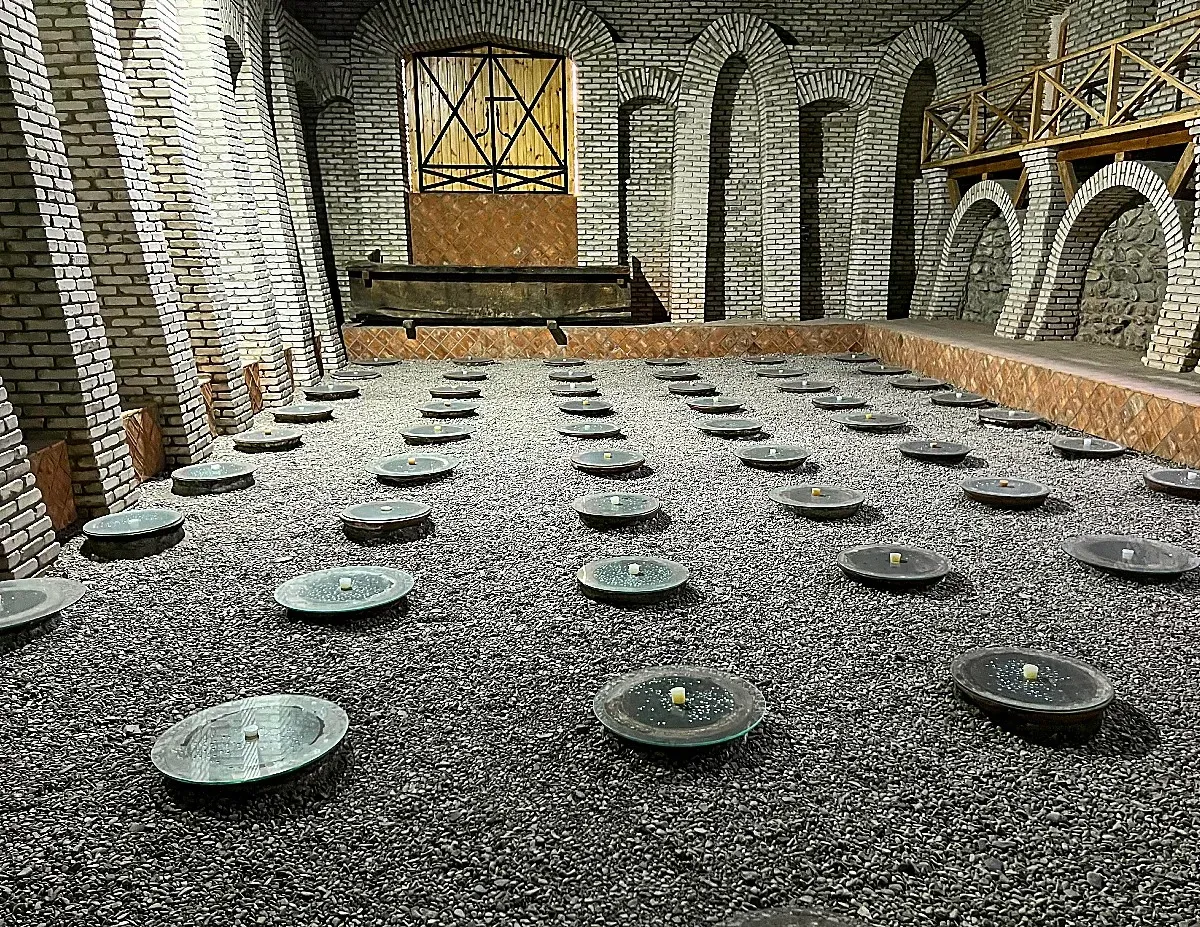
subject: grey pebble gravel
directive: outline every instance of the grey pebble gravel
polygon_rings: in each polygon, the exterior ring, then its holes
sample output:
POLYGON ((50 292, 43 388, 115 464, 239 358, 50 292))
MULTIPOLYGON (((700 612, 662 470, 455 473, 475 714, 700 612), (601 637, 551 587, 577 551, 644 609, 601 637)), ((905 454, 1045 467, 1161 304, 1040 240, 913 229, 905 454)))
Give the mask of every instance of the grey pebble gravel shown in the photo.
MULTIPOLYGON (((1200 576, 1157 588, 1096 574, 1059 552, 1062 537, 1084 532, 1139 532, 1200 551, 1200 506, 1147 491, 1140 476, 1154 461, 1132 454, 1115 461, 1062 460, 1046 444, 1050 431, 981 428, 973 410, 944 408, 824 358, 795 358, 797 365, 912 421, 909 439, 936 438, 969 444, 973 457, 950 469, 904 459, 890 437, 850 433, 737 358, 696 360, 693 365, 782 442, 810 447, 814 459, 795 472, 772 473, 743 467, 729 442, 698 432, 699 417, 640 361, 592 363, 605 397, 623 411, 624 446, 645 454, 649 468, 620 488, 659 497, 669 518, 603 535, 580 524, 569 501, 616 484, 573 470, 568 457, 587 443, 555 434, 561 417, 539 360, 492 365, 473 436, 453 447, 463 463, 451 478, 404 490, 378 484, 363 462, 408 451, 399 433, 451 365, 417 361, 386 368, 328 422, 306 425, 299 450, 255 457, 257 486, 224 496, 172 497, 167 480, 144 487, 144 505, 167 505, 187 515, 187 539, 156 558, 93 564, 69 541, 56 570, 92 589, 53 629, 0 654, 0 922, 7 927, 206 925, 602 927, 606 925, 715 925, 744 911, 777 906, 817 907, 889 927, 1159 927, 1196 924, 1200 914, 1200 654, 1195 642, 1200 576), (346 749, 332 769, 306 786, 248 800, 189 800, 167 789, 148 762, 153 738, 181 717, 215 702, 285 690, 338 701, 352 718, 346 749), (951 694, 946 667, 959 651, 999 642, 1060 651, 1101 667, 1119 695, 1098 740, 1082 748, 1036 748, 993 726, 951 694), (650 663, 700 663, 735 672, 764 690, 769 716, 744 744, 686 759, 628 746, 605 734, 588 712, 593 693, 611 676, 650 663), (391 565, 416 576, 408 612, 369 624, 315 624, 287 617, 271 598, 276 584, 301 573, 346 563, 391 565), (589 601, 575 590, 575 570, 596 557, 637 554, 677 559, 692 571, 689 591, 663 604, 632 611, 589 601), (951 560, 952 575, 925 593, 887 594, 847 581, 834 565, 839 550, 884 541, 931 548, 951 560), (410 542, 359 546, 344 538, 337 514, 348 505, 388 497, 428 502, 434 531, 410 542), (771 487, 817 480, 865 490, 869 504, 846 522, 794 519, 766 496, 771 487), (987 509, 961 497, 964 474, 1019 473, 1056 487, 1055 497, 1032 513, 987 509)), ((243 459, 222 436, 215 459, 243 459)))

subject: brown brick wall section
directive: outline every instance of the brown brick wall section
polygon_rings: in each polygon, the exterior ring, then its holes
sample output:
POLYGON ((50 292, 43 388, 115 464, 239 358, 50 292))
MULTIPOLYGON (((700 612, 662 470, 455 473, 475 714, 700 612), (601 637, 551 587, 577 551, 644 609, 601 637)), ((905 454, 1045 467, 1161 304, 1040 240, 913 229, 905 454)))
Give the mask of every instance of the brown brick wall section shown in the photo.
POLYGON ((413 193, 409 195, 413 263, 421 265, 510 266, 575 266, 578 262, 576 200, 570 195, 534 194, 413 193))

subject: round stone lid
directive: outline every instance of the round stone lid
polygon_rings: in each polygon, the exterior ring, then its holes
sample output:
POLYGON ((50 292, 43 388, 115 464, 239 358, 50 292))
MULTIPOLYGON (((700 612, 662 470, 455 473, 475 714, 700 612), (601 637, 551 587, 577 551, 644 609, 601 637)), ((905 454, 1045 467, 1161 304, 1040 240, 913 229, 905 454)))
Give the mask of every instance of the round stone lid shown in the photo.
POLYGON ((655 371, 652 376, 661 381, 671 382, 675 381, 696 380, 700 379, 700 375, 699 371, 689 368, 681 367, 669 367, 655 371))
POLYGON ((461 425, 436 423, 414 423, 403 428, 399 434, 410 444, 438 444, 467 439, 472 433, 471 429, 461 425))
POLYGON ((435 399, 456 400, 468 400, 480 398, 482 391, 479 387, 434 387, 429 390, 431 397, 435 399))
POLYGON ((933 378, 914 376, 902 376, 890 381, 890 385, 899 389, 913 391, 925 391, 944 390, 947 385, 944 381, 933 378))
POLYGON ((779 366, 777 367, 762 367, 756 371, 756 375, 761 378, 790 380, 795 379, 804 378, 807 372, 801 368, 789 366, 779 366))
POLYGON ((233 443, 235 448, 249 447, 254 449, 290 446, 303 442, 303 431, 285 426, 272 426, 244 432, 233 436, 233 443))
POLYGON ((647 667, 611 680, 600 689, 593 701, 593 712, 604 727, 620 737, 639 743, 659 747, 688 749, 717 745, 742 737, 760 724, 766 713, 765 699, 757 687, 734 675, 711 668, 685 665, 647 667))
POLYGON ((1029 507, 1044 502, 1052 492, 1051 488, 1035 481, 1012 477, 985 476, 968 478, 960 484, 965 494, 973 500, 1002 507, 1013 506, 1029 507))
POLYGON ((459 460, 453 457, 434 454, 413 454, 409 455, 399 455, 378 459, 367 464, 366 470, 381 479, 388 482, 411 483, 420 482, 452 472, 459 465, 459 460))
POLYGON ((667 357, 663 358, 646 359, 646 364, 653 367, 680 367, 688 365, 689 361, 683 358, 675 357, 667 357))
POLYGON ((699 380, 678 382, 669 384, 668 391, 671 395, 682 396, 708 396, 717 395, 719 391, 715 385, 709 382, 699 380))
POLYGON ((737 412, 742 410, 743 406, 742 400, 728 397, 713 396, 711 397, 699 397, 688 400, 687 405, 694 411, 717 414, 737 412))
POLYGON ((363 381, 381 378, 381 374, 377 371, 361 367, 347 367, 333 371, 330 375, 332 379, 342 381, 363 381))
POLYGON ((790 393, 816 393, 829 392, 834 389, 835 384, 829 381, 805 378, 790 380, 779 384, 778 388, 781 392, 790 393))
POLYGON ((414 577, 403 571, 382 566, 360 565, 347 565, 300 575, 283 583, 275 591, 275 601, 289 611, 308 614, 354 614, 383 608, 398 602, 407 596, 414 586, 414 577))
POLYGON ((577 580, 583 592, 591 597, 605 600, 634 602, 658 599, 680 588, 687 583, 689 576, 688 568, 676 562, 657 557, 636 555, 607 558, 586 563, 577 573, 577 580))
POLYGON ((492 358, 488 357, 468 355, 464 357, 454 359, 454 363, 463 366, 488 366, 493 365, 497 362, 492 358))
POLYGON ((701 421, 697 426, 699 430, 707 434, 724 437, 734 437, 758 434, 762 431, 763 427, 761 422, 755 419, 739 417, 718 417, 701 421))
POLYGON ((184 522, 184 516, 177 511, 165 508, 130 509, 130 510, 98 517, 86 523, 82 530, 85 537, 100 540, 130 540, 170 532, 182 526, 184 522))
POLYGON ((302 389, 305 396, 309 401, 334 400, 343 400, 357 397, 361 394, 359 387, 346 383, 319 383, 302 389))
POLYGON ((907 374, 911 371, 906 367, 875 363, 862 365, 858 368, 860 373, 879 376, 898 376, 907 374))
POLYGON ((543 360, 543 365, 548 367, 557 368, 565 368, 585 366, 586 362, 582 359, 568 358, 553 358, 543 360))
POLYGON ((962 462, 971 451, 967 445, 940 439, 922 439, 898 444, 897 448, 904 456, 923 461, 949 464, 962 462))
POLYGON ((553 396, 569 398, 599 397, 602 393, 595 383, 563 384, 551 384, 550 392, 553 396))
POLYGON ((921 548, 892 544, 874 544, 854 547, 843 551, 838 555, 837 564, 847 576, 865 583, 886 588, 912 588, 934 584, 946 576, 950 570, 949 562, 941 554, 921 548))
POLYGON ((30 578, 17 580, 0 581, 0 631, 9 632, 38 622, 57 614, 77 603, 88 591, 85 585, 71 580, 55 578, 30 578))
POLYGON ((955 688, 981 707, 1066 716, 1096 712, 1109 706, 1116 696, 1110 682, 1097 668, 1055 653, 1007 646, 990 646, 972 650, 953 658, 950 669, 955 688))
POLYGON ((842 487, 827 485, 802 484, 793 486, 774 488, 769 493, 769 498, 788 509, 809 517, 823 519, 849 517, 856 513, 865 502, 866 496, 860 491, 842 487))
POLYGON ((615 492, 591 494, 579 497, 571 503, 574 510, 585 518, 615 522, 643 520, 652 517, 660 510, 660 501, 653 496, 634 493, 615 492))
POLYGON ((887 413, 872 412, 868 411, 834 416, 834 421, 852 430, 871 432, 879 432, 897 430, 908 426, 908 420, 904 417, 887 413))
POLYGON ((838 411, 867 407, 867 400, 855 396, 838 394, 830 396, 820 396, 811 400, 814 406, 823 410, 838 411))
POLYGON ((802 908, 779 908, 762 910, 736 916, 722 925, 722 927, 861 927, 862 922, 839 915, 802 908))
POLYGON ((400 499, 394 499, 375 502, 368 502, 352 505, 343 510, 339 516, 342 522, 353 527, 376 528, 403 527, 424 521, 431 512, 430 506, 423 503, 400 499))
POLYGON ((568 400, 558 404, 559 410, 565 413, 577 415, 607 415, 613 411, 613 404, 601 399, 581 398, 568 400))
POLYGON ((301 695, 266 695, 232 701, 206 708, 173 725, 158 738, 151 751, 151 760, 160 773, 172 781, 195 786, 231 786, 262 782, 297 772, 328 756, 344 739, 349 725, 347 713, 333 702, 301 695))
POLYGON ((481 371, 465 369, 447 371, 442 374, 443 378, 451 381, 460 382, 481 382, 488 379, 487 374, 481 371))
POLYGON ((1057 435, 1049 440, 1050 446, 1060 455, 1067 458, 1108 459, 1120 457, 1126 452, 1126 447, 1116 442, 1090 436, 1069 436, 1057 435))
POLYGON ((272 414, 276 422, 287 423, 301 423, 328 420, 333 418, 333 406, 326 403, 297 403, 273 409, 272 414))
POLYGON ((356 362, 359 366, 368 367, 395 366, 403 362, 401 358, 368 358, 359 360, 356 362))
POLYGON ((556 430, 559 434, 567 437, 594 438, 616 437, 621 435, 621 426, 613 422, 604 422, 589 421, 585 422, 567 422, 556 426, 556 430))
POLYGON ((571 456, 572 464, 578 469, 590 472, 620 472, 638 469, 645 464, 645 458, 637 452, 615 448, 601 448, 601 449, 581 451, 571 456))
POLYGON ((171 475, 173 480, 184 482, 208 483, 218 481, 240 479, 251 475, 255 472, 255 468, 247 463, 235 461, 219 461, 185 466, 173 471, 171 475))
POLYGON ((792 469, 804 463, 811 455, 808 448, 798 445, 776 444, 765 444, 753 446, 735 448, 734 453, 744 464, 761 469, 792 469))
POLYGON ((930 398, 932 403, 939 406, 960 407, 977 407, 986 405, 989 401, 983 396, 976 393, 964 391, 947 391, 933 394, 930 398))
POLYGON ((1164 579, 1175 578, 1200 566, 1200 556, 1185 548, 1151 538, 1111 534, 1092 534, 1067 538, 1062 541, 1062 549, 1075 559, 1100 570, 1126 576, 1164 579))
POLYGON ((775 354, 762 354, 760 355, 749 355, 744 358, 744 362, 751 365, 770 366, 779 365, 785 363, 788 359, 785 355, 775 354))
POLYGON ((593 382, 594 378, 593 374, 587 371, 567 370, 554 370, 549 375, 549 380, 553 382, 570 383, 586 383, 593 382))
POLYGON ((1150 489, 1183 498, 1195 500, 1200 500, 1200 470, 1167 468, 1158 468, 1145 472, 1144 477, 1145 484, 1150 489))
POLYGON ((877 357, 868 353, 856 352, 839 353, 831 356, 833 360, 844 363, 861 364, 875 362, 877 357))
POLYGON ((452 418, 473 416, 479 407, 479 403, 465 400, 437 399, 417 407, 417 411, 423 416, 433 418, 452 418))
POLYGON ((981 409, 978 413, 978 420, 984 424, 1006 427, 1031 427, 1043 423, 1044 419, 1040 416, 1034 413, 1019 410, 989 409, 981 409))

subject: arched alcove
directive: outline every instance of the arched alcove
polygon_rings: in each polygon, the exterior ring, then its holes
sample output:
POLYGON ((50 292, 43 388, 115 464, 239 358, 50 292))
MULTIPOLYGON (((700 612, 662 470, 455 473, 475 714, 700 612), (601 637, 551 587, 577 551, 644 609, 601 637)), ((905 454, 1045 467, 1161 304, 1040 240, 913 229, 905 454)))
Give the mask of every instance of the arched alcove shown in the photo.
POLYGON ((1012 242, 1006 220, 997 209, 983 225, 970 255, 965 285, 957 314, 961 320, 983 324, 994 329, 1001 315, 1010 289, 1012 274, 1012 242))
POLYGON ((902 318, 908 316, 917 274, 916 186, 920 179, 921 157, 921 134, 924 111, 933 100, 937 82, 934 64, 927 58, 917 66, 909 78, 900 113, 896 151, 892 212, 892 232, 887 312, 889 318, 902 318))
POLYGON ((620 110, 619 132, 620 146, 619 185, 620 219, 618 237, 618 261, 631 268, 633 277, 632 307, 636 318, 643 321, 658 321, 666 319, 670 295, 670 243, 672 184, 672 149, 675 107, 665 100, 641 97, 623 103, 620 110))

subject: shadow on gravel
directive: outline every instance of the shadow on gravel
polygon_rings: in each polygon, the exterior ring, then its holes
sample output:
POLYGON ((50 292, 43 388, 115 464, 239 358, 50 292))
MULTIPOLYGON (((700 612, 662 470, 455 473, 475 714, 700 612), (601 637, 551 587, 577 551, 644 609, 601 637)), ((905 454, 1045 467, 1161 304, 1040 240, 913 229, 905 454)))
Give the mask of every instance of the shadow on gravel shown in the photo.
POLYGON ((975 595, 976 587, 965 574, 957 570, 952 570, 938 583, 924 593, 928 598, 936 600, 944 600, 959 597, 966 597, 975 595))
POLYGON ((287 619, 295 624, 334 629, 349 634, 369 632, 392 624, 396 619, 408 617, 411 608, 410 601, 414 596, 410 594, 397 605, 362 613, 356 613, 349 616, 345 614, 333 614, 286 612, 287 619))
MULTIPOLYGON (((850 525, 872 525, 877 524, 885 520, 886 516, 884 511, 881 507, 864 502, 856 514, 848 518, 840 519, 843 524, 850 525)), ((799 515, 796 517, 804 517, 799 515)))
POLYGON ((1161 740, 1158 730, 1146 715, 1130 703, 1118 700, 1109 707, 1100 730, 1094 739, 1082 746, 1082 752, 1091 755, 1105 757, 1140 758, 1146 756, 1159 746, 1161 740))
POLYGON ((0 655, 15 652, 30 643, 47 635, 61 625, 62 619, 59 613, 48 619, 13 631, 0 633, 0 655))
POLYGON ((1052 517, 1065 514, 1069 514, 1075 510, 1070 504, 1056 497, 1051 497, 1038 507, 1026 513, 1030 518, 1047 517, 1052 517))
POLYGON ((365 547, 378 547, 396 543, 402 543, 425 539, 436 535, 436 527, 431 519, 427 518, 419 524, 402 528, 382 534, 375 532, 364 532, 349 526, 344 527, 344 533, 346 537, 355 543, 365 547))
POLYGON ((665 512, 661 510, 649 518, 624 525, 619 525, 608 527, 589 526, 596 532, 606 535, 630 537, 647 534, 657 534, 669 528, 672 523, 671 517, 665 512))
POLYGON ((769 753, 770 739, 766 721, 762 726, 732 741, 717 745, 692 749, 664 749, 626 741, 619 742, 622 753, 631 757, 636 757, 657 768, 672 771, 684 771, 692 773, 717 772, 723 767, 733 763, 742 768, 756 767, 769 753))
POLYGON ((958 465, 958 469, 962 469, 973 470, 986 468, 988 465, 987 459, 973 455, 969 455, 958 465))
POLYGON ((646 478, 654 474, 654 469, 648 465, 643 465, 634 470, 629 471, 622 473, 609 473, 603 474, 604 478, 612 480, 616 482, 626 482, 646 478))

